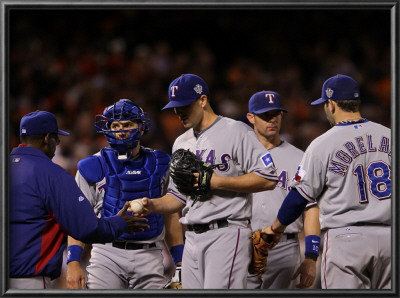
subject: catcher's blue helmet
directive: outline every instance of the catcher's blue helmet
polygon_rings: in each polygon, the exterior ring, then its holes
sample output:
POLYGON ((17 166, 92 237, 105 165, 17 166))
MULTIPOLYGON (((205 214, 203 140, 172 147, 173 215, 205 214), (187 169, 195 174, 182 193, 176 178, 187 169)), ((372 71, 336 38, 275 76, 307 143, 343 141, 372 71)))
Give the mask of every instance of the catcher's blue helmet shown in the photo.
POLYGON ((104 134, 108 142, 112 148, 116 149, 119 153, 123 154, 136 147, 141 137, 141 131, 145 132, 149 130, 151 124, 149 114, 143 111, 143 109, 128 99, 120 99, 119 101, 105 108, 103 115, 96 115, 95 120, 95 127, 97 132, 104 134), (127 120, 136 121, 138 124, 138 128, 115 131, 111 130, 111 123, 115 121, 125 121, 127 120), (116 132, 129 132, 129 136, 123 139, 117 139, 116 132))

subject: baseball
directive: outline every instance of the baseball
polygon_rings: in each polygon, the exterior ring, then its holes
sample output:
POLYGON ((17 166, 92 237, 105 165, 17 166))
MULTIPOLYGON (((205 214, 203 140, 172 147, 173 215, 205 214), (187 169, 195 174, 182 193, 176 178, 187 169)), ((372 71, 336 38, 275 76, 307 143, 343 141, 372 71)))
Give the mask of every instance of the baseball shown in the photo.
POLYGON ((141 200, 139 199, 135 200, 134 200, 130 202, 130 208, 132 211, 132 213, 142 213, 143 209, 143 204, 141 200))

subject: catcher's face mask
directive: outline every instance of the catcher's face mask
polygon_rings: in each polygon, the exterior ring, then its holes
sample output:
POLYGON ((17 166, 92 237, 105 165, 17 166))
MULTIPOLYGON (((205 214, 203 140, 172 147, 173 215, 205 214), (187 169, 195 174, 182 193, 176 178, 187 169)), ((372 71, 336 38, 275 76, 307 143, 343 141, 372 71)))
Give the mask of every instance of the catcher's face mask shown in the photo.
POLYGON ((95 120, 95 127, 97 132, 104 134, 108 142, 112 148, 116 149, 119 153, 123 154, 136 147, 143 133, 149 130, 151 124, 149 115, 143 111, 140 107, 129 100, 125 99, 121 99, 116 103, 108 107, 104 110, 103 115, 96 115, 95 120), (137 123, 137 128, 125 128, 124 125, 130 122, 128 121, 133 121, 137 123), (118 121, 118 125, 114 123, 118 121))

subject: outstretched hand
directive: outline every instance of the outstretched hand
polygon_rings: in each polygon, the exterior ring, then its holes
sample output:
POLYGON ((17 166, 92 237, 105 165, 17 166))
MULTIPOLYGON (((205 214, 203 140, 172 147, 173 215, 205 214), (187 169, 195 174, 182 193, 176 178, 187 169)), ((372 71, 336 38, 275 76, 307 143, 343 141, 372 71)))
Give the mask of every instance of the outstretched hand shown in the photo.
MULTIPOLYGON (((137 213, 133 213, 134 216, 138 216, 141 217, 147 215, 152 212, 153 212, 153 205, 152 200, 146 197, 137 200, 140 200, 143 206, 143 210, 141 212, 137 213)), ((129 207, 127 210, 128 212, 132 212, 134 211, 130 208, 130 204, 129 207)))
POLYGON ((130 233, 137 232, 141 232, 145 230, 143 229, 148 229, 151 227, 147 224, 148 220, 148 219, 144 217, 133 216, 126 213, 130 211, 128 209, 130 206, 130 202, 126 202, 122 209, 116 214, 120 216, 124 219, 128 226, 128 232, 130 233))

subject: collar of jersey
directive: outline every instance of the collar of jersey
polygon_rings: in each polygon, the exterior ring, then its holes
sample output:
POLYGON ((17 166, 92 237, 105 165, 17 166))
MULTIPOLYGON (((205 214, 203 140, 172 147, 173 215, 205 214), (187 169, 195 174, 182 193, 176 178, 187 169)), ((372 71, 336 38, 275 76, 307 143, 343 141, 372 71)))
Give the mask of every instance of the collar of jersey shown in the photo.
POLYGON ((344 120, 337 123, 336 126, 344 126, 357 124, 362 123, 368 122, 369 121, 365 118, 362 118, 358 120, 344 120))

